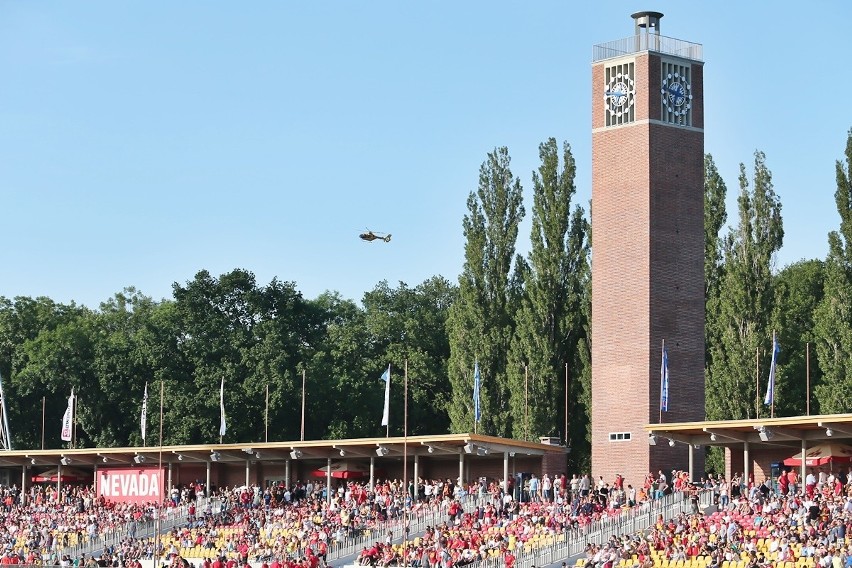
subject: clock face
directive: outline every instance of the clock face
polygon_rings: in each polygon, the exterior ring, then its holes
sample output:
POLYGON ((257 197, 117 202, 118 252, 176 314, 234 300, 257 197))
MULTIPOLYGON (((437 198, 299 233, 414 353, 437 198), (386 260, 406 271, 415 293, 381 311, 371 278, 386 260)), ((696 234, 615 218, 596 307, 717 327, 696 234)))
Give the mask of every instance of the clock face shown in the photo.
POLYGON ((605 92, 605 100, 609 111, 617 116, 627 111, 633 104, 635 92, 635 88, 634 81, 626 75, 618 72, 608 83, 605 92))
POLYGON ((686 78, 678 73, 666 75, 662 82, 661 92, 663 96, 663 103, 669 113, 677 117, 686 115, 691 108, 692 95, 691 92, 691 87, 686 78))

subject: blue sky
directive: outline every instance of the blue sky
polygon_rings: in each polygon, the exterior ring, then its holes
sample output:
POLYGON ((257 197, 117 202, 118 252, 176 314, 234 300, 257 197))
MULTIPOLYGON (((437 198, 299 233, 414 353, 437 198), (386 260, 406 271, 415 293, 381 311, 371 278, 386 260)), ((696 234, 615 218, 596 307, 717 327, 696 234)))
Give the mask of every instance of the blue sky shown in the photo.
MULTIPOLYGON (((308 299, 332 289, 355 301, 382 279, 415 285, 438 273, 455 282, 463 264, 462 217, 487 151, 507 145, 531 210, 531 173, 538 165, 537 144, 551 136, 571 142, 578 165, 578 199, 586 208, 590 197, 591 46, 633 35, 631 12, 650 9, 663 11, 662 34, 704 45, 706 114, 705 149, 713 155, 729 188, 729 222, 734 222, 739 162, 750 166, 756 148, 764 151, 783 205, 785 244, 776 261, 779 267, 803 258, 825 258, 827 232, 840 225, 833 200, 836 159, 841 159, 852 117, 845 93, 852 91, 852 76, 845 65, 852 2, 783 2, 455 2, 34 2, 0 1, 0 238, 0 296, 44 296, 94 307, 129 285, 157 299, 171 296, 171 283, 188 281, 202 268, 216 275, 241 267, 254 272, 262 285, 275 277, 294 282, 308 299), (393 233, 392 243, 362 243, 356 235, 366 229, 393 233)), ((518 251, 528 252, 529 215, 521 229, 518 251)))

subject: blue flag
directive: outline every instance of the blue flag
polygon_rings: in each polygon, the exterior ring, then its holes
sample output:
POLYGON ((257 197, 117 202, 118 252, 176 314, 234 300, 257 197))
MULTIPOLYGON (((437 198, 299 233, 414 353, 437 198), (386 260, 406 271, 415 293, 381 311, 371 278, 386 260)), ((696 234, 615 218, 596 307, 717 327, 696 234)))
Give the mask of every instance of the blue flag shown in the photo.
POLYGON ((777 356, 780 351, 780 347, 777 341, 775 334, 773 332, 773 346, 769 377, 766 394, 764 400, 764 404, 768 406, 772 405, 774 401, 774 394, 776 371, 777 356))
POLYGON ((473 404, 474 404, 474 418, 475 422, 479 423, 481 418, 480 397, 480 385, 481 379, 480 370, 478 365, 478 361, 475 362, 474 377, 473 404))
POLYGON ((668 411, 669 388, 669 377, 667 351, 665 345, 663 345, 662 352, 661 375, 661 385, 660 406, 660 410, 666 412, 668 411))

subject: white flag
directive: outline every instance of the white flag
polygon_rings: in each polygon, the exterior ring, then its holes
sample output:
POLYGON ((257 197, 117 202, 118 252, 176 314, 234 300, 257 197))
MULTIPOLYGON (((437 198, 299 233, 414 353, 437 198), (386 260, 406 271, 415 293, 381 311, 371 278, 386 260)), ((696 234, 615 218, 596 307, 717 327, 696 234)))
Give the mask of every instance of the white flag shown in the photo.
POLYGON ((61 440, 70 442, 72 439, 73 417, 74 407, 74 393, 72 388, 71 394, 68 400, 68 405, 63 417, 62 421, 61 440))
POLYGON ((147 382, 146 382, 143 396, 141 414, 140 420, 141 436, 144 445, 146 438, 147 415, 148 399, 147 382))
POLYGON ((385 390, 384 407, 382 420, 381 425, 384 426, 388 426, 389 422, 389 409, 390 387, 390 364, 386 371, 381 375, 381 380, 385 382, 385 390))
POLYGON ((224 378, 222 378, 220 390, 220 428, 219 432, 220 436, 224 436, 226 433, 226 420, 224 402, 224 378))

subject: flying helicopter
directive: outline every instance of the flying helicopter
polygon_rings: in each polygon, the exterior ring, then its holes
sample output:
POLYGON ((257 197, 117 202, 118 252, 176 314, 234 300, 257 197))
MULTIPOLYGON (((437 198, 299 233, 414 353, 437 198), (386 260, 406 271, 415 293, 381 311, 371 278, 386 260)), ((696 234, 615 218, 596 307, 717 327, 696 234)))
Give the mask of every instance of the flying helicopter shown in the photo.
POLYGON ((391 234, 377 233, 369 230, 360 234, 359 238, 367 242, 371 242, 376 240, 380 240, 386 242, 390 242, 391 238, 391 234))

